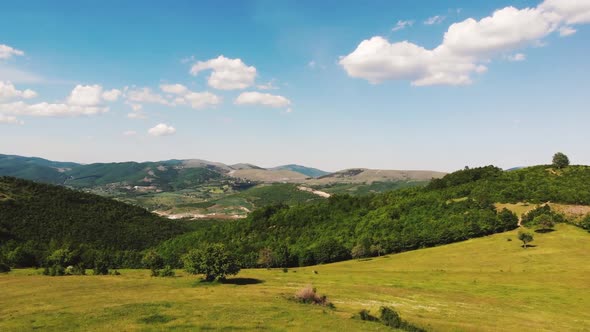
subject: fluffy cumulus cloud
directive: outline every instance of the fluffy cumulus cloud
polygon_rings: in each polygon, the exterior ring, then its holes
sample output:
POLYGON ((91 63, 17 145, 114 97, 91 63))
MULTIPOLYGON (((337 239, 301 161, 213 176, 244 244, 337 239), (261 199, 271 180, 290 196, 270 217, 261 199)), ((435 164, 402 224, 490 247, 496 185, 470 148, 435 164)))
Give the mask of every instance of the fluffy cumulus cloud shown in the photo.
POLYGON ((340 58, 339 63, 351 77, 361 78, 375 84, 388 80, 409 80, 415 86, 438 85, 463 85, 472 83, 472 75, 487 71, 485 64, 498 55, 539 43, 543 38, 560 29, 562 36, 573 33, 564 29, 566 24, 580 24, 590 22, 590 1, 562 0, 548 0, 537 7, 520 9, 508 7, 496 11, 490 16, 478 20, 471 18, 451 25, 447 30, 440 45, 432 49, 427 49, 419 45, 406 41, 392 43, 382 37, 378 36, 362 41, 353 52, 340 58))
MULTIPOLYGON (((66 117, 86 115, 85 116, 95 115, 108 112, 110 109, 102 104, 102 87, 98 85, 76 85, 64 102, 51 103, 43 102, 31 104, 23 101, 19 101, 0 104, 0 114, 14 116, 51 117, 66 117)), ((37 94, 30 90, 26 90, 22 91, 16 90, 18 95, 23 98, 33 98, 37 94)), ((16 93, 9 84, 5 91, 11 91, 12 96, 16 93)))
POLYGON ((190 73, 195 76, 203 71, 210 70, 212 71, 208 79, 208 83, 211 87, 222 90, 229 90, 244 89, 254 84, 257 73, 256 67, 248 66, 240 59, 230 59, 220 55, 219 57, 205 61, 199 61, 192 66, 190 70, 190 73))
POLYGON ((160 87, 163 92, 178 95, 183 95, 189 92, 188 88, 185 86, 181 84, 164 84, 160 85, 160 87))
POLYGON ((539 6, 543 11, 556 14, 568 24, 581 24, 590 23, 590 1, 586 0, 546 0, 539 6))
POLYGON ((69 96, 67 100, 69 105, 82 106, 92 106, 97 105, 101 103, 102 99, 103 88, 99 85, 77 85, 72 91, 69 96))
POLYGON ((11 82, 7 81, 6 82, 0 81, 0 101, 3 101, 11 99, 17 99, 21 98, 28 99, 36 97, 37 93, 35 91, 28 89, 22 90, 18 90, 11 82))
POLYGON ((183 105, 188 104, 194 109, 201 109, 217 105, 222 103, 222 98, 210 92, 195 92, 190 90, 185 86, 181 84, 164 84, 159 86, 163 92, 174 95, 171 102, 174 105, 183 105))
POLYGON ((111 89, 113 90, 104 91, 102 94, 102 98, 107 101, 112 102, 117 101, 120 96, 122 95, 122 91, 117 89, 111 89))
POLYGON ((24 55, 24 52, 4 44, 0 44, 0 59, 8 59, 14 56, 20 56, 24 55))
POLYGON ((252 92, 244 92, 239 95, 235 100, 234 104, 239 105, 259 105, 277 108, 289 106, 291 104, 290 100, 282 96, 278 95, 273 95, 268 93, 252 92))
POLYGON ((126 92, 126 96, 128 101, 136 103, 146 103, 168 105, 172 104, 168 100, 161 95, 152 91, 150 88, 142 88, 140 89, 132 89, 126 92))
POLYGON ((221 97, 209 92, 190 92, 184 96, 184 100, 189 104, 195 109, 199 109, 220 104, 222 101, 221 97))
POLYGON ((161 123, 153 127, 148 130, 148 134, 152 136, 167 136, 172 135, 176 133, 176 129, 173 127, 163 123, 161 123))

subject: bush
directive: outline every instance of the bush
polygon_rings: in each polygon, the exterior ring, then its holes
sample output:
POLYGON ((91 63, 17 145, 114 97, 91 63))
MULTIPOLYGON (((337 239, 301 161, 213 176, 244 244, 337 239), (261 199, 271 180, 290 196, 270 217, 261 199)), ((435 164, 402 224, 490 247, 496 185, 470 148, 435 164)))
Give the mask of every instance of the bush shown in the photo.
POLYGON ((361 320, 366 321, 377 321, 380 320, 376 317, 371 315, 369 311, 365 309, 364 309, 359 312, 358 316, 361 320))
POLYGON ((109 273, 110 260, 108 254, 104 252, 99 252, 96 256, 94 260, 94 265, 93 272, 94 270, 94 275, 108 275, 109 273))
POLYGON ((166 265, 161 271, 160 269, 158 276, 161 277, 171 277, 175 276, 175 271, 168 265, 166 265))
POLYGON ((394 328, 400 328, 403 322, 399 314, 394 310, 388 307, 381 307, 380 312, 380 318, 384 325, 394 328))
POLYGON ((159 276, 159 270, 163 268, 164 266, 164 261, 162 257, 154 250, 149 250, 144 256, 142 260, 142 264, 147 268, 151 270, 151 276, 159 276))
POLYGON ((335 306, 331 302, 330 303, 325 295, 321 296, 318 295, 315 288, 314 289, 311 285, 307 285, 295 293, 295 297, 296 301, 303 303, 310 304, 315 304, 319 305, 326 306, 333 308, 335 306))
POLYGON ((233 255, 226 249, 224 245, 219 243, 220 244, 207 244, 201 249, 194 249, 190 251, 182 257, 184 268, 188 273, 195 274, 205 274, 205 281, 220 281, 225 280, 227 275, 236 275, 240 270, 237 261, 233 255))
POLYGON ((381 307, 380 311, 381 315, 380 320, 385 325, 393 328, 411 332, 425 332, 425 330, 421 328, 415 326, 406 321, 402 320, 400 315, 393 309, 388 307, 381 307))
POLYGON ((86 273, 86 271, 82 264, 79 264, 75 265, 71 265, 65 268, 65 275, 85 275, 86 273))

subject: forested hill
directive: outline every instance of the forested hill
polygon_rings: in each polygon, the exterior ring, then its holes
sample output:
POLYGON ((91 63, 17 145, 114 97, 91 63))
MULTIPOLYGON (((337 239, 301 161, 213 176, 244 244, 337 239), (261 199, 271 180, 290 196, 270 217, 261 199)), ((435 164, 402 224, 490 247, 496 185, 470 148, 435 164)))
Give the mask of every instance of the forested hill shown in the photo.
POLYGON ((0 244, 28 242, 41 247, 46 246, 52 241, 58 245, 84 245, 96 248, 107 248, 117 250, 141 250, 155 245, 162 241, 185 232, 186 228, 182 222, 164 219, 149 212, 144 209, 95 195, 72 190, 63 187, 36 183, 31 181, 7 177, 0 177, 0 244))
POLYGON ((548 166, 537 166, 514 171, 504 171, 492 166, 479 168, 462 170, 433 181, 427 187, 403 189, 382 194, 355 197, 336 195, 327 200, 296 206, 277 205, 254 211, 248 218, 186 234, 164 243, 158 248, 171 264, 178 264, 178 254, 186 251, 196 243, 211 242, 224 242, 241 257, 245 266, 285 266, 308 265, 404 251, 454 242, 517 228, 518 217, 508 210, 497 211, 494 204, 499 202, 510 203, 523 202, 538 203, 550 201, 555 203, 590 204, 590 166, 571 166, 559 169, 548 166))

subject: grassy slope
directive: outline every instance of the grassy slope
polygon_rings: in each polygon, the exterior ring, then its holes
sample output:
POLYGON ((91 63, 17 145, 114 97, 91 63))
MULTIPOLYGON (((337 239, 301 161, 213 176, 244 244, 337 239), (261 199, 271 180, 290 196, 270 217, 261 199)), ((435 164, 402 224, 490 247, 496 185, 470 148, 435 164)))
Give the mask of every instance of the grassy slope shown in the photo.
POLYGON ((380 305, 396 306, 404 319, 431 330, 444 331, 542 330, 561 331, 590 329, 590 285, 589 281, 590 234, 573 226, 558 225, 556 232, 535 235, 535 247, 523 250, 515 239, 515 231, 444 246, 362 261, 351 261, 292 270, 287 273, 277 270, 244 270, 237 277, 263 280, 261 284, 194 286, 197 278, 191 277, 161 279, 149 278, 147 270, 124 271, 122 276, 47 277, 37 276, 33 270, 18 270, 7 275, 0 275, 0 330, 6 331, 39 328, 46 330, 128 330, 174 328, 181 330, 216 329, 317 330, 367 331, 372 330, 390 330, 379 324, 353 320, 349 317, 364 307, 375 313, 380 305), (337 305, 336 311, 294 303, 284 299, 300 287, 311 282, 337 305), (171 321, 163 323, 146 323, 144 319, 153 320, 171 321))

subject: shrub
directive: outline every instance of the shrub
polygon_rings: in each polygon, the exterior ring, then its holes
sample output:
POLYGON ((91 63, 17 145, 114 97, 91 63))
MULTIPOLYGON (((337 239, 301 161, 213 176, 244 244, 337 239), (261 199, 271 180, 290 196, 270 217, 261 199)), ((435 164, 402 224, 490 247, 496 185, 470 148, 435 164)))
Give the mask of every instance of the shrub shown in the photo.
POLYGON ((109 258, 107 254, 103 252, 96 254, 96 256, 94 262, 94 275, 108 275, 109 273, 109 258))
POLYGON ((383 324, 390 327, 395 328, 400 328, 403 322, 399 314, 394 310, 388 307, 381 307, 380 310, 380 318, 383 324))
POLYGON ((425 332, 425 330, 421 328, 415 326, 406 321, 402 320, 400 315, 393 309, 388 307, 381 307, 380 312, 381 316, 380 317, 381 322, 385 325, 393 328, 411 332, 425 332))
POLYGON ((363 309, 358 313, 358 317, 362 320, 367 321, 377 321, 380 320, 376 317, 371 315, 369 311, 365 309, 363 309))
POLYGON ((325 295, 319 296, 316 291, 317 290, 311 286, 313 285, 308 285, 298 290, 295 294, 295 300, 302 303, 311 304, 315 304, 319 305, 326 306, 333 308, 335 306, 331 302, 330 303, 325 295))
POLYGON ((227 251, 224 245, 219 243, 220 244, 208 244, 200 249, 194 249, 190 251, 182 257, 184 268, 188 273, 195 274, 204 274, 206 281, 220 281, 225 280, 226 276, 230 275, 234 275, 238 273, 240 269, 234 256, 227 251))
POLYGON ((171 277, 175 276, 175 271, 168 265, 166 265, 161 271, 160 269, 158 276, 161 277, 171 277))
POLYGON ((79 264, 75 265, 71 265, 65 268, 65 275, 85 275, 86 272, 84 266, 83 268, 82 264, 79 264))
POLYGON ((142 260, 142 264, 147 268, 151 270, 151 276, 158 276, 159 274, 159 270, 163 268, 164 266, 164 261, 162 257, 154 250, 149 250, 144 256, 142 260))

